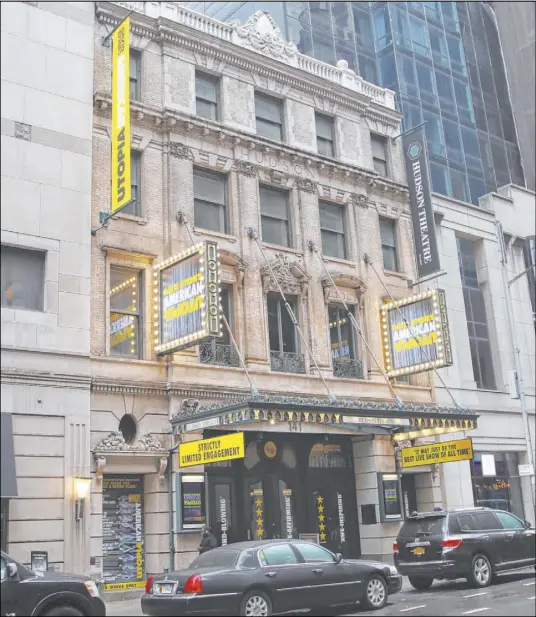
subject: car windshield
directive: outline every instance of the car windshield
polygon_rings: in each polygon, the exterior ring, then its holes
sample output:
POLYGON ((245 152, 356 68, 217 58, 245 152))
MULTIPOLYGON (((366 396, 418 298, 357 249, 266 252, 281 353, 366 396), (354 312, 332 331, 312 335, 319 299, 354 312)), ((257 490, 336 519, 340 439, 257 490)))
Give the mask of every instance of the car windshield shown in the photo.
POLYGON ((217 567, 226 568, 235 566, 240 552, 235 550, 219 549, 213 549, 198 556, 190 565, 190 569, 196 569, 208 567, 217 567))
POLYGON ((413 537, 429 535, 441 535, 443 531, 444 516, 432 517, 409 519, 406 520, 400 532, 400 536, 405 537, 413 537))

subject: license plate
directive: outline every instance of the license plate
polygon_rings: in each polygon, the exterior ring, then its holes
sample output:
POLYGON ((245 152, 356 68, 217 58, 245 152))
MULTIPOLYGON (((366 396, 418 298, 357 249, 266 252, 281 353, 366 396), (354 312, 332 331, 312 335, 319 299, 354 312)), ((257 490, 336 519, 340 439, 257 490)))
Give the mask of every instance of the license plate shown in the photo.
POLYGON ((174 584, 172 583, 156 583, 154 586, 154 593, 158 595, 169 595, 173 593, 174 584))
POLYGON ((416 556, 421 556, 425 554, 425 549, 422 547, 415 547, 412 552, 416 556))

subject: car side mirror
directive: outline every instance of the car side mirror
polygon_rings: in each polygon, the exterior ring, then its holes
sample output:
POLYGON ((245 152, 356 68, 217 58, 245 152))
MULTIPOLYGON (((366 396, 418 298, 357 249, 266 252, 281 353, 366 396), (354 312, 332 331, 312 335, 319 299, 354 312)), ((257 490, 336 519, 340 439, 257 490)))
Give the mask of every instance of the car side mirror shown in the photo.
POLYGON ((524 525, 525 529, 529 529, 531 528, 531 524, 530 522, 525 520, 524 523, 524 525))
POLYGON ((341 553, 337 553, 335 556, 335 563, 338 564, 342 561, 343 557, 341 553))
POLYGON ((7 575, 8 579, 13 579, 17 576, 18 570, 17 565, 14 563, 8 563, 7 566, 7 575))

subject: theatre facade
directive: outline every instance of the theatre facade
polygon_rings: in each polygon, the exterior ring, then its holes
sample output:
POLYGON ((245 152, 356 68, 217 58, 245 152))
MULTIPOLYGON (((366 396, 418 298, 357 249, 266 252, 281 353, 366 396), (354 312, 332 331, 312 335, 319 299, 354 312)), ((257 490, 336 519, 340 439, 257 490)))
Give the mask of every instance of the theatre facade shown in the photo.
MULTIPOLYGON (((305 537, 346 555, 392 560, 392 544, 403 518, 414 509, 431 509, 443 502, 437 464, 402 469, 399 447, 469 436, 478 418, 468 410, 436 405, 430 372, 402 371, 388 379, 381 309, 388 300, 411 296, 408 282, 416 279, 408 199, 399 134, 401 115, 395 110, 394 93, 363 81, 343 63, 334 68, 299 54, 293 44, 285 41, 270 16, 261 12, 242 25, 222 24, 177 5, 165 6, 166 15, 143 13, 164 8, 153 3, 128 3, 131 9, 131 130, 133 203, 92 237, 91 418, 92 485, 89 518, 89 572, 105 581, 106 591, 143 587, 147 575, 188 565, 197 552, 202 525, 210 524, 220 545, 250 538, 305 537), (210 312, 209 294, 201 304, 193 296, 210 291, 211 258, 218 268, 216 309, 224 314, 215 331, 199 326, 195 335, 173 327, 174 320, 186 319, 192 328, 210 312)), ((99 213, 110 205, 111 50, 100 42, 129 12, 119 4, 96 3, 92 226, 99 227, 99 213)))

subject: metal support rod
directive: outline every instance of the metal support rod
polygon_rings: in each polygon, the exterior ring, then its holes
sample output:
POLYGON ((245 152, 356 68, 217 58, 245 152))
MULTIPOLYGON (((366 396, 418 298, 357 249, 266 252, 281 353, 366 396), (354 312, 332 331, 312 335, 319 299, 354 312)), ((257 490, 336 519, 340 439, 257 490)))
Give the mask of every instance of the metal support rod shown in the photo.
MULTIPOLYGON (((536 517, 534 462, 535 458, 533 454, 533 450, 524 385, 522 366, 520 356, 520 350, 517 337, 517 333, 514 322, 514 313, 510 285, 520 277, 516 277, 509 282, 507 274, 506 265, 507 256, 505 247, 502 241, 503 237, 502 224, 496 220, 496 229, 500 255, 501 269, 506 305, 507 318, 514 359, 514 364, 517 374, 520 404, 525 436, 525 440, 527 452, 527 462, 532 468, 532 474, 530 478, 532 503, 535 517, 536 517)), ((523 274, 524 274, 531 268, 528 268, 523 274)))
POLYGON ((319 366, 315 358, 303 332, 300 327, 297 319, 287 300, 280 284, 268 260, 259 240, 258 235, 254 229, 250 227, 245 231, 249 238, 255 240, 274 281, 284 302, 287 311, 296 329, 299 334, 306 349, 309 355, 312 360, 319 375, 328 394, 329 399, 332 401, 336 401, 336 396, 332 394, 326 381, 320 370, 319 366))
MULTIPOLYGON (((414 339, 418 342, 418 339, 414 331, 408 323, 400 308, 374 266, 373 262, 367 254, 364 254, 364 260, 365 264, 370 265, 398 312, 402 318, 405 325, 414 339)), ((433 364, 428 349, 419 343, 419 346, 424 352, 428 362, 432 363, 432 368, 443 386, 451 398, 455 407, 459 409, 459 406, 454 396, 439 373, 437 369, 433 364)))
POLYGON ((391 139, 394 141, 403 136, 411 133, 415 131, 426 124, 428 122, 426 121, 425 121, 405 131, 400 133, 391 139))
POLYGON ((536 268, 536 264, 532 264, 522 272, 517 275, 507 283, 508 287, 509 287, 515 282, 527 274, 531 269, 536 268))
POLYGON ((113 35, 116 30, 120 27, 127 18, 131 16, 133 12, 135 12, 133 8, 125 17, 125 18, 102 39, 102 44, 104 47, 108 47, 110 39, 113 35))
MULTIPOLYGON (((222 312, 222 320, 228 332, 233 345, 238 356, 241 365, 249 382, 251 391, 253 395, 258 395, 259 393, 256 386, 252 380, 242 355, 239 349, 235 338, 224 314, 222 312)), ((181 226, 185 226, 189 236, 192 245, 195 244, 189 225, 184 212, 180 211, 176 215, 177 220, 181 226)))
POLYGON ((389 378, 383 369, 363 334, 361 329, 353 313, 349 309, 340 291, 336 285, 330 273, 320 252, 313 241, 309 241, 309 250, 317 254, 325 272, 329 278, 331 284, 335 290, 339 299, 343 305, 349 317, 350 321, 356 332, 361 338, 374 362, 384 378, 395 400, 395 402, 399 408, 404 406, 402 399, 397 395, 389 378))
POLYGON ((131 199, 131 200, 123 205, 112 212, 107 212, 103 211, 99 212, 99 217, 100 227, 91 230, 91 235, 95 237, 98 230, 105 228, 107 228, 111 220, 118 214, 123 210, 134 202, 135 202, 135 199, 131 199))

